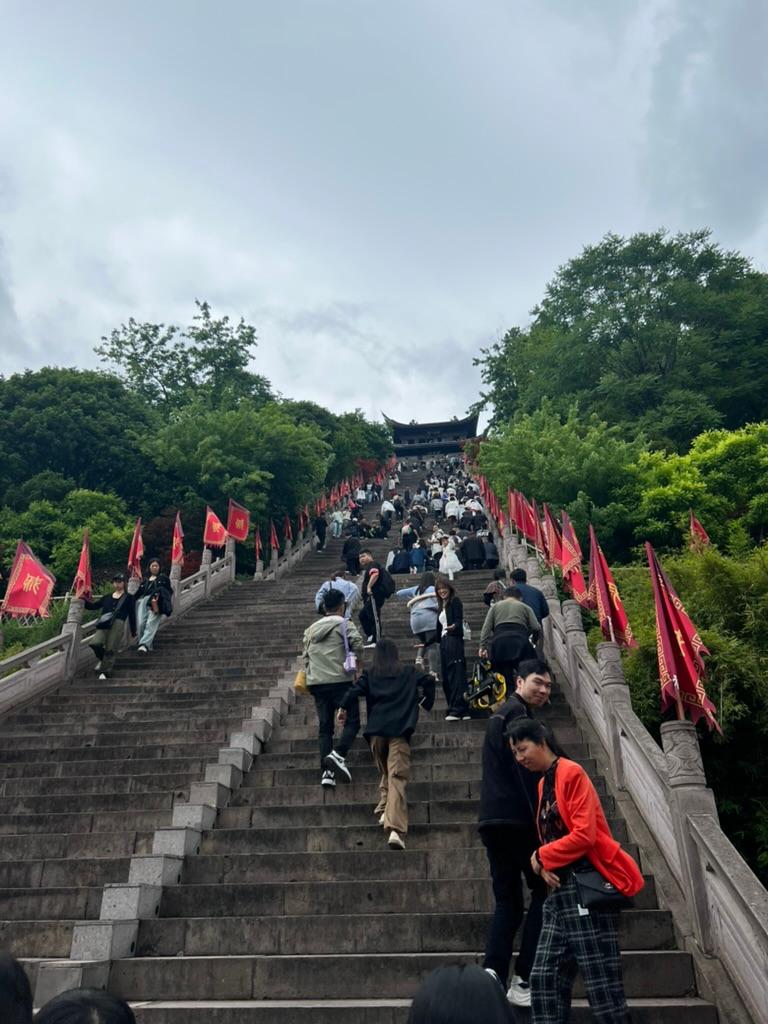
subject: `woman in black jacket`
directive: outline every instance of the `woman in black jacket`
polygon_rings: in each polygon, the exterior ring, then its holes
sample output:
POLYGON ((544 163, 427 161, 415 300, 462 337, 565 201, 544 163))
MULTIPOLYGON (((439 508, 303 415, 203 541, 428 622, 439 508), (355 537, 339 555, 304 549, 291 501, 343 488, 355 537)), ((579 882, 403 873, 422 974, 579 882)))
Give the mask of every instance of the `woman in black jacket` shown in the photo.
POLYGON ((462 603, 458 596, 452 583, 444 578, 439 578, 436 587, 440 610, 438 618, 438 626, 440 633, 441 679, 448 708, 445 721, 456 721, 470 718, 469 708, 463 696, 467 686, 467 678, 463 631, 464 616, 462 603))
POLYGON ((148 576, 143 579, 136 593, 136 606, 139 641, 138 650, 143 653, 152 650, 154 638, 160 623, 162 615, 170 615, 172 610, 172 589, 169 577, 162 572, 159 560, 153 559, 149 562, 148 576))
POLYGON ((389 831, 388 845, 393 849, 405 849, 404 839, 408 826, 406 787, 410 772, 410 739, 418 720, 419 706, 429 710, 433 706, 435 694, 434 678, 413 666, 401 667, 396 643, 383 637, 377 642, 371 669, 364 671, 359 679, 348 691, 337 714, 339 725, 345 724, 347 713, 362 695, 367 700, 367 722, 364 733, 380 775, 380 799, 374 811, 385 831, 389 831))

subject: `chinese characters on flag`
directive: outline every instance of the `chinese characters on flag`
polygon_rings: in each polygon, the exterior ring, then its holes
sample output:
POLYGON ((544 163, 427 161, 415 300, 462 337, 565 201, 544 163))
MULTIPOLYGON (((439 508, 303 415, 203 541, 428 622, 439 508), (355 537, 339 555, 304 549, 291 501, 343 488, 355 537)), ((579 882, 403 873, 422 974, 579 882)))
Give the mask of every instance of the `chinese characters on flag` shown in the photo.
POLYGON ((247 540, 250 528, 250 511, 230 498, 229 503, 227 525, 227 533, 236 540, 241 542, 247 540))
POLYGON ((92 597, 92 580, 91 567, 90 544, 88 531, 86 527, 83 536, 83 542, 78 566, 72 587, 75 599, 85 599, 90 600, 92 597))
POLYGON ((562 527, 561 544, 561 565, 564 584, 570 592, 573 598, 584 608, 590 607, 587 589, 582 570, 582 553, 577 536, 567 513, 563 510, 561 514, 562 527))
POLYGON ((173 534, 171 559, 172 565, 183 565, 184 558, 183 541, 184 535, 179 512, 177 512, 175 521, 173 534))
POLYGON ((216 547, 220 547, 225 545, 227 537, 227 532, 219 518, 211 508, 207 506, 203 539, 203 543, 208 546, 216 547))
POLYGON ((19 541, 9 577, 7 590, 0 609, 0 613, 16 617, 31 615, 37 615, 48 618, 50 601, 56 580, 52 573, 37 559, 26 543, 19 541))

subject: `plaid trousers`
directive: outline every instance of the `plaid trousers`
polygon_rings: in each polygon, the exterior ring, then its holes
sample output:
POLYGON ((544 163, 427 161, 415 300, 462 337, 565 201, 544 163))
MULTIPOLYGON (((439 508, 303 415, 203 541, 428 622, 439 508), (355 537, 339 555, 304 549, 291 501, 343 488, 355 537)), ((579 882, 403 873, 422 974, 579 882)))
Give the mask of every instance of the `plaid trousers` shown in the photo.
POLYGON ((581 972, 593 1018, 596 1024, 629 1024, 630 1019, 623 989, 615 914, 594 912, 584 915, 579 914, 575 879, 571 874, 557 890, 552 891, 544 903, 542 928, 530 980, 532 1004, 532 1024, 565 1024, 569 1021, 572 988, 577 972, 581 972))

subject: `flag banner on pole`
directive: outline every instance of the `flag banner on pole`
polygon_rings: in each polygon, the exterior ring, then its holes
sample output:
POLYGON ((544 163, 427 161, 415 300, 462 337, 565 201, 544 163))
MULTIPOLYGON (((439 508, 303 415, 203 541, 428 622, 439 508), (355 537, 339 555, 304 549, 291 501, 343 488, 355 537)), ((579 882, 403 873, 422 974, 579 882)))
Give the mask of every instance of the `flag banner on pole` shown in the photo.
POLYGON ((573 598, 584 608, 590 608, 589 598, 582 570, 582 554, 579 542, 569 517, 563 509, 561 513, 562 529, 562 553, 561 564, 564 584, 570 592, 573 598))
POLYGON ((559 527, 550 510, 546 502, 543 506, 545 525, 545 538, 547 547, 548 559, 548 563, 550 567, 556 566, 560 567, 562 563, 562 541, 559 527))
POLYGON ((262 557, 262 541, 260 533, 260 529, 257 525, 255 532, 254 538, 255 556, 256 561, 259 562, 262 557))
POLYGON ((656 619, 657 652, 661 690, 661 709, 663 713, 677 704, 679 711, 688 708, 694 723, 703 717, 710 729, 722 730, 715 718, 716 706, 707 698, 703 682, 706 672, 703 655, 709 653, 659 561, 651 544, 647 541, 645 545, 653 587, 656 619))
POLYGON ((0 613, 15 617, 38 615, 43 618, 47 618, 49 614, 49 606, 56 578, 37 558, 26 543, 19 541, 12 566, 5 596, 0 607, 0 613))
POLYGON ((172 542, 172 546, 171 559, 172 565, 183 565, 184 557, 183 540, 184 534, 181 522, 180 513, 177 511, 174 527, 172 542))
POLYGON ((283 528, 284 538, 287 541, 293 541, 293 531, 291 522, 290 518, 288 514, 286 514, 284 520, 283 528))
POLYGON ((141 566, 141 560, 144 554, 144 546, 142 532, 142 522, 140 517, 136 522, 129 552, 127 565, 130 577, 139 577, 142 575, 141 566))
POLYGON ((534 529, 534 543, 537 550, 547 559, 547 553, 546 540, 543 532, 541 519, 535 497, 532 499, 531 508, 533 517, 534 529))
POLYGON ((227 532, 222 522, 213 510, 207 505, 203 539, 204 545, 215 547, 221 547, 225 545, 227 538, 227 532))
POLYGON ((637 643, 633 636, 623 604, 610 569, 597 540, 593 525, 589 526, 590 544, 589 582, 588 595, 591 606, 597 610, 601 629, 606 640, 613 641, 623 647, 638 647, 637 643))
POLYGON ((710 539, 706 531, 691 509, 690 512, 690 522, 689 526, 690 532, 690 548, 695 551, 699 551, 710 544, 710 539))
POLYGON ((250 528, 250 511, 230 498, 228 506, 228 514, 226 531, 229 536, 240 542, 247 540, 250 528))
POLYGON ((276 529, 274 523, 270 519, 270 547, 274 550, 279 550, 279 541, 276 529))
POLYGON ((83 542, 79 561, 72 587, 73 594, 76 599, 85 599, 90 600, 92 597, 92 584, 91 561, 90 545, 88 529, 85 528, 83 534, 83 542))

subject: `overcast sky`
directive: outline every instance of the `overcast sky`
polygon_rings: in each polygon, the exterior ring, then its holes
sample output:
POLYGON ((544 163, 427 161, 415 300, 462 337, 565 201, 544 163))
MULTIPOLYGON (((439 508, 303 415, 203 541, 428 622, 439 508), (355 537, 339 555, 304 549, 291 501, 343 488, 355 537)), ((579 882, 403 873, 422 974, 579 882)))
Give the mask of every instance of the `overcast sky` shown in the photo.
POLYGON ((480 389, 471 357, 513 325, 522 325, 556 267, 607 232, 712 227, 718 240, 768 269, 768 3, 761 0, 311 0, 0 0, 0 374, 48 364, 94 366, 98 338, 126 319, 190 322, 195 297, 257 325, 260 341, 254 365, 286 396, 312 399, 339 411, 360 406, 371 415, 432 419, 463 414, 480 389))

